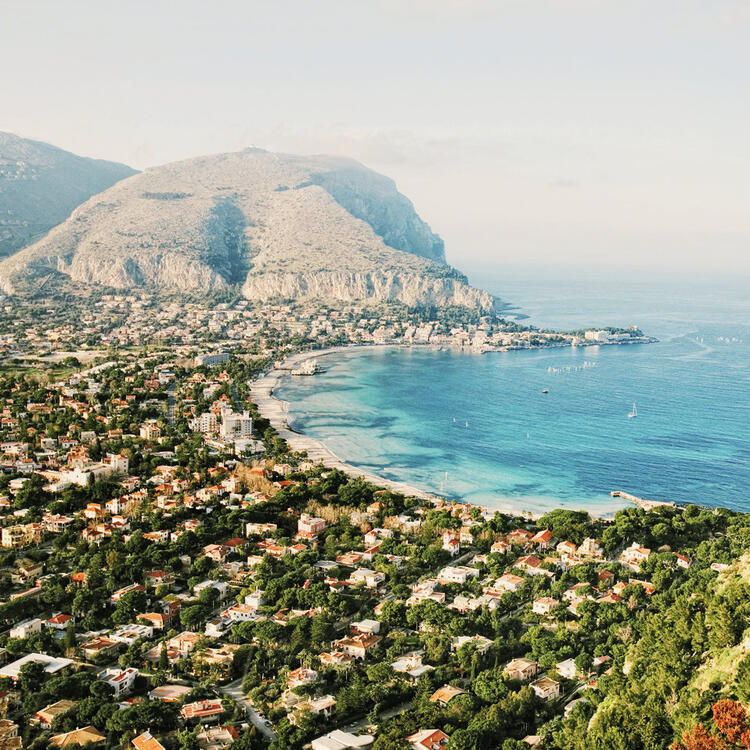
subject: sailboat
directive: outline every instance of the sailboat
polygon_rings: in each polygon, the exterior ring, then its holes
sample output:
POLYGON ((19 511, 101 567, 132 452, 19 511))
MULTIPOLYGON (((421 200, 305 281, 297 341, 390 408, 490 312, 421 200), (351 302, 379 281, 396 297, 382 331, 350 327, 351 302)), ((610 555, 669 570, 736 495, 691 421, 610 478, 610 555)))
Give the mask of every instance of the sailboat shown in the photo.
POLYGON ((632 411, 628 413, 628 417, 629 419, 634 418, 638 416, 635 401, 633 404, 632 411))

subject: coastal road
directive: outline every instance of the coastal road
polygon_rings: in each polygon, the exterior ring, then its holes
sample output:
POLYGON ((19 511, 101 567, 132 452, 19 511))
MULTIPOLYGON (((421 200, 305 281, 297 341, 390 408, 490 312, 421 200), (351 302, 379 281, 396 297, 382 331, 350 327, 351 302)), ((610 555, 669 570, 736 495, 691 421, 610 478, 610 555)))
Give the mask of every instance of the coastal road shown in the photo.
POLYGON ((264 720, 256 709, 246 698, 242 690, 242 679, 238 679, 233 682, 223 686, 217 686, 217 689, 234 699, 236 702, 244 708, 249 719, 253 724, 269 742, 278 738, 272 728, 266 725, 264 720))

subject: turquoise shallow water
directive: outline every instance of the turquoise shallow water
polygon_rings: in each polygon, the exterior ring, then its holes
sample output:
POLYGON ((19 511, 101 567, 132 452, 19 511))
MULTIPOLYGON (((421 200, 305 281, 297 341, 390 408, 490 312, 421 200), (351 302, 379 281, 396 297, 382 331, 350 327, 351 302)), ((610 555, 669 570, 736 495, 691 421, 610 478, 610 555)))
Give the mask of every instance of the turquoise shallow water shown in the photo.
POLYGON ((568 282, 562 292, 559 279, 504 282, 503 296, 514 301, 536 323, 567 328, 587 324, 637 324, 661 340, 652 345, 573 348, 474 355, 426 350, 369 349, 328 356, 321 361, 326 372, 312 378, 288 378, 276 393, 289 402, 291 426, 323 440, 340 458, 381 474, 459 499, 484 505, 536 511, 565 505, 607 514, 623 504, 610 498, 610 490, 619 489, 644 497, 750 510, 750 305, 742 285, 629 284, 618 280, 592 294, 589 281, 568 282), (627 419, 633 402, 637 404, 638 418, 627 419))

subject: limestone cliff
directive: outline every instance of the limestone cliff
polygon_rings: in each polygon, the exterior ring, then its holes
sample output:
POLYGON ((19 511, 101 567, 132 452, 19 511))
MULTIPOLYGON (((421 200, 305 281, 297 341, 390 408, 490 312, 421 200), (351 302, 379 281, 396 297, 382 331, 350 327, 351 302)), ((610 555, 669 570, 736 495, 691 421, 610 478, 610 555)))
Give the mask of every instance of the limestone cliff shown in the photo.
POLYGON ((470 288, 462 277, 444 263, 443 243, 417 215, 410 201, 398 192, 394 182, 349 159, 322 156, 302 157, 250 149, 236 153, 201 157, 154 168, 124 180, 87 201, 38 242, 0 263, 0 284, 7 294, 33 290, 35 280, 57 274, 77 282, 125 289, 139 286, 205 292, 237 287, 251 299, 319 297, 347 301, 398 300, 408 304, 492 306, 490 295, 470 288))

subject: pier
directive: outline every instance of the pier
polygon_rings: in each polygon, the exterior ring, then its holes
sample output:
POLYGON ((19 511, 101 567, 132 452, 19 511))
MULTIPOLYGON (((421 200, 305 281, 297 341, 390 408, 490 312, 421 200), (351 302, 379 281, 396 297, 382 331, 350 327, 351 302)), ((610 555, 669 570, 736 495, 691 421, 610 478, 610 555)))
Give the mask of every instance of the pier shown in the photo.
POLYGON ((615 490, 610 493, 612 497, 620 498, 633 503, 640 508, 647 512, 661 506, 676 507, 676 503, 673 501, 660 501, 643 499, 623 491, 615 490))

